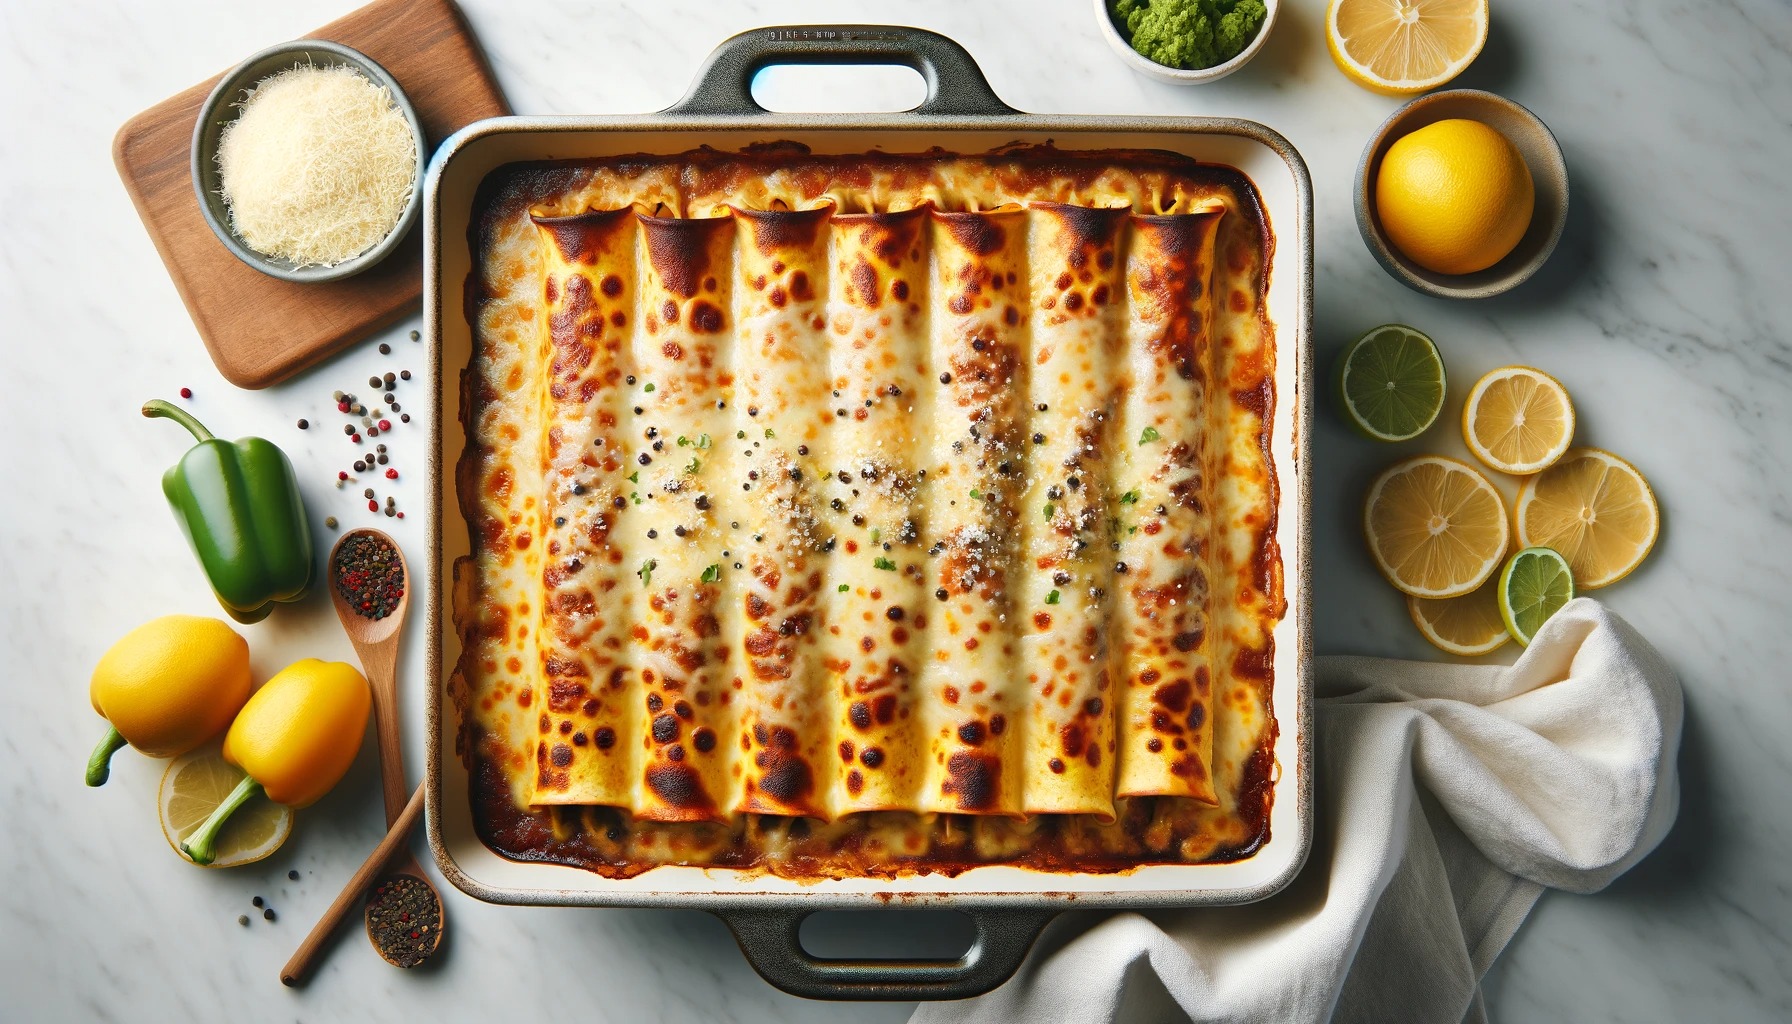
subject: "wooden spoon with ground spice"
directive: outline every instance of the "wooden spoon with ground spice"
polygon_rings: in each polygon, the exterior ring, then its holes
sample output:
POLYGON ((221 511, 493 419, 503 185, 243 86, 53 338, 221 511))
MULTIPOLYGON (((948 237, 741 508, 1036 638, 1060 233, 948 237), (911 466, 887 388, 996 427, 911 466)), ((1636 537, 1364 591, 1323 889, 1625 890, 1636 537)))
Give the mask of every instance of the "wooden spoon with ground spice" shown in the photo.
MULTIPOLYGON (((410 577, 402 554, 389 534, 365 527, 345 533, 332 550, 329 566, 333 604, 372 687, 383 792, 388 826, 394 825, 404 808, 406 795, 400 732, 396 669, 400 636, 408 607, 410 577)), ((439 942, 445 922, 440 897, 407 846, 372 888, 365 913, 369 936, 379 954, 397 967, 413 967, 427 959, 439 942), (397 930, 385 911, 402 902, 403 908, 392 912, 406 922, 427 919, 431 927, 397 930), (414 929, 424 941, 420 944, 408 937, 414 929)))

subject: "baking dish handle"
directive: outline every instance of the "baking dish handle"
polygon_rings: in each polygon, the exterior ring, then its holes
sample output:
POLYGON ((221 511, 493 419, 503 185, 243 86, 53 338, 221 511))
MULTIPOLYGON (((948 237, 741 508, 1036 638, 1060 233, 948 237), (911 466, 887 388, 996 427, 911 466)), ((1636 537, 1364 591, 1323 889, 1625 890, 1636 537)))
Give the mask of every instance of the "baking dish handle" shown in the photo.
POLYGON ((958 43, 938 33, 912 27, 869 25, 772 26, 738 34, 722 42, 707 58, 685 96, 662 113, 671 115, 750 116, 770 113, 755 101, 750 90, 754 76, 766 67, 783 64, 900 65, 914 69, 926 81, 927 97, 911 112, 924 115, 1002 116, 1019 113, 996 96, 972 56, 958 43))
POLYGON ((1058 911, 1034 909, 982 909, 958 911, 973 919, 977 938, 966 952, 954 960, 821 959, 804 950, 799 935, 801 924, 813 911, 800 909, 715 910, 729 927, 749 962, 766 981, 787 992, 806 998, 845 1000, 950 1000, 980 995, 999 987, 1017 971, 1036 939, 1058 911))

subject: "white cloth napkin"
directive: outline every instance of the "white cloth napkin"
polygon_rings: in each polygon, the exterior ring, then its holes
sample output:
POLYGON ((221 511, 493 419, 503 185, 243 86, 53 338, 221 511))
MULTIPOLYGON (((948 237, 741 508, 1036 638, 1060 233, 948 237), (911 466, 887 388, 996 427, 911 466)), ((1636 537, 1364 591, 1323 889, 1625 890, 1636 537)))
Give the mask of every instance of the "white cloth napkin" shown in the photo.
POLYGON ((1316 834, 1310 859, 1290 889, 1252 906, 1158 912, 1063 915, 1047 932, 1015 978, 988 996, 952 1003, 922 1004, 912 1022, 1109 1022, 1187 1018, 1203 1022, 1453 1022, 1485 1020, 1478 983, 1546 887, 1585 893, 1601 889, 1657 845, 1676 817, 1679 795, 1675 765, 1683 712, 1680 686, 1667 664, 1628 624, 1591 599, 1577 599, 1552 618, 1514 666, 1476 666, 1332 656, 1317 660, 1316 834))

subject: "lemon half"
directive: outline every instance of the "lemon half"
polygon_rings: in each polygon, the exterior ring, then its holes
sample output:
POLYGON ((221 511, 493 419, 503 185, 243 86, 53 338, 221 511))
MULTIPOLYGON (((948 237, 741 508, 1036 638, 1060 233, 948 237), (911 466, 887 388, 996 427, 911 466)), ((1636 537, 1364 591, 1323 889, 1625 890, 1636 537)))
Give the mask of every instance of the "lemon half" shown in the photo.
POLYGON ((1360 86, 1388 95, 1408 95, 1433 89, 1455 78, 1478 56, 1487 39, 1488 11, 1487 0, 1332 0, 1327 12, 1326 33, 1328 49, 1339 70, 1360 86))

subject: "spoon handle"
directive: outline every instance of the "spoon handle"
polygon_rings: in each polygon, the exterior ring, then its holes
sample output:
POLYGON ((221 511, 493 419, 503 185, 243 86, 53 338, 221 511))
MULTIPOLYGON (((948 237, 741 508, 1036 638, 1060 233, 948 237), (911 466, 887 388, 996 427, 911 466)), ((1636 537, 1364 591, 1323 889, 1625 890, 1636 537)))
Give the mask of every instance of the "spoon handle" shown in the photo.
POLYGON ((358 650, 372 690, 381 782, 387 825, 396 821, 405 804, 405 784, 396 675, 397 635, 386 640, 358 650))
POLYGON ((419 785, 386 835, 353 876, 282 969, 281 982, 288 986, 297 986, 303 983, 320 959, 328 941, 361 900, 371 884, 394 855, 405 847, 410 833, 422 816, 424 805, 424 788, 419 785))

